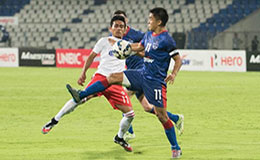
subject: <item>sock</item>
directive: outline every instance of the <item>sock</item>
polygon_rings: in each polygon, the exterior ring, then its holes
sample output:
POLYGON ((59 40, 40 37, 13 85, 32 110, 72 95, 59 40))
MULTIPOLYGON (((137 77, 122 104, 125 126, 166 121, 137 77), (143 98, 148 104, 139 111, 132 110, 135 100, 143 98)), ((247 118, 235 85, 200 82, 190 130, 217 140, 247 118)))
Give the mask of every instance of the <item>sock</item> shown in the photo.
POLYGON ((153 107, 150 112, 150 113, 155 114, 154 107, 153 107))
POLYGON ((58 113, 58 114, 54 117, 56 121, 59 121, 61 118, 62 117, 66 114, 67 114, 73 111, 78 105, 73 99, 71 99, 68 101, 67 102, 58 113))
POLYGON ((179 119, 179 116, 175 114, 171 114, 173 113, 167 111, 167 114, 170 119, 176 124, 179 119))
POLYGON ((165 130, 166 135, 171 145, 171 148, 172 150, 175 149, 179 150, 180 148, 177 142, 175 131, 173 124, 169 118, 167 122, 163 124, 163 126, 165 130))
MULTIPOLYGON (((179 116, 175 114, 171 114, 173 113, 167 111, 167 114, 170 119, 175 123, 177 123, 178 119, 179 121, 179 116)), ((150 112, 150 113, 155 114, 154 107, 153 107, 150 112)))
POLYGON ((119 124, 120 127, 118 132, 118 136, 119 138, 123 138, 124 134, 126 133, 130 126, 133 119, 134 119, 134 115, 135 115, 133 110, 131 111, 130 111, 124 114, 124 116, 120 122, 120 126, 119 124))
POLYGON ((130 128, 128 130, 129 133, 133 134, 134 133, 132 125, 130 125, 130 128))
POLYGON ((109 85, 107 78, 104 79, 99 81, 98 81, 94 83, 88 87, 83 91, 82 90, 79 94, 81 100, 82 99, 92 94, 100 92, 105 90, 109 85))
POLYGON ((55 125, 60 121, 55 120, 54 116, 51 120, 51 124, 55 124, 55 125))
MULTIPOLYGON (((134 133, 133 128, 133 126, 131 124, 128 130, 129 133, 133 134, 134 133)), ((123 116, 125 115, 123 114, 122 114, 123 116)))

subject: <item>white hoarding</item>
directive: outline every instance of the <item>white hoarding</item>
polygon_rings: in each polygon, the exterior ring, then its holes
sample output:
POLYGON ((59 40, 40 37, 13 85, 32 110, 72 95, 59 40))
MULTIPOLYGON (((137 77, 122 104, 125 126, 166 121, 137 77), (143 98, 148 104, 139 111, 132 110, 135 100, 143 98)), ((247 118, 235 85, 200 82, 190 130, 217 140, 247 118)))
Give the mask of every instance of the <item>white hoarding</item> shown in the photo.
MULTIPOLYGON (((182 63, 183 63, 181 70, 194 71, 222 71, 241 72, 246 72, 246 54, 244 50, 240 50, 236 51, 232 50, 179 50, 180 55, 182 59, 182 63)), ((172 62, 170 68, 171 70, 172 68, 174 63, 172 62)))
POLYGON ((18 67, 18 59, 19 61, 18 52, 18 48, 0 48, 0 67, 18 67))
POLYGON ((0 16, 0 25, 18 25, 18 17, 6 16, 0 16))

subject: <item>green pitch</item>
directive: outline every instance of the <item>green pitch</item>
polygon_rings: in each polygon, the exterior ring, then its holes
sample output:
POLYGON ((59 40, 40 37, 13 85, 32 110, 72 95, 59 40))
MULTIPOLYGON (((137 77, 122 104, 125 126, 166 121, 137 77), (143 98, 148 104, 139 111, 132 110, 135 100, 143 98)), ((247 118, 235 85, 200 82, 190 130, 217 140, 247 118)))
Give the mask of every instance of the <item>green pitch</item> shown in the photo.
MULTIPOLYGON (((104 97, 94 99, 79 107, 72 113, 63 117, 58 125, 46 136, 41 133, 41 127, 57 113, 67 100, 71 98, 65 87, 66 82, 73 86, 80 88, 76 83, 82 69, 37 68, 23 67, 20 68, 0 68, 0 160, 95 160, 99 159, 134 160, 160 160, 164 159, 169 160, 171 156, 170 146, 165 136, 163 128, 155 116, 144 112, 137 100, 133 96, 132 101, 136 114, 135 120, 133 122, 136 138, 130 142, 134 150, 131 154, 126 152, 112 140, 118 130, 121 113, 112 109, 104 97)), ((243 159, 247 160, 260 159, 260 73, 254 72, 243 73, 217 72, 187 72, 181 71, 178 76, 174 85, 168 85, 168 110, 174 113, 182 113, 185 117, 185 130, 183 135, 177 137, 183 152, 182 159, 210 160, 219 159, 243 159)), ((94 70, 90 70, 87 75, 89 79, 94 70)))

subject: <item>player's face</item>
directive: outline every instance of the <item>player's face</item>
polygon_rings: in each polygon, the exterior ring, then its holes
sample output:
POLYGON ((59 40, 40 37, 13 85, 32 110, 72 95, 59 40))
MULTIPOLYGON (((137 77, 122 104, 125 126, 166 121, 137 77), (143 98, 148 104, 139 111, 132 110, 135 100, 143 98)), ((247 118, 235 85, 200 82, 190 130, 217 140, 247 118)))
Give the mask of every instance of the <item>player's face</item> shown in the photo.
POLYGON ((152 13, 149 14, 148 23, 148 29, 151 31, 155 31, 156 28, 160 25, 161 21, 156 19, 153 15, 152 13))
POLYGON ((121 38, 122 38, 125 32, 126 27, 123 21, 117 20, 115 22, 114 20, 112 27, 110 27, 110 31, 114 37, 121 38))

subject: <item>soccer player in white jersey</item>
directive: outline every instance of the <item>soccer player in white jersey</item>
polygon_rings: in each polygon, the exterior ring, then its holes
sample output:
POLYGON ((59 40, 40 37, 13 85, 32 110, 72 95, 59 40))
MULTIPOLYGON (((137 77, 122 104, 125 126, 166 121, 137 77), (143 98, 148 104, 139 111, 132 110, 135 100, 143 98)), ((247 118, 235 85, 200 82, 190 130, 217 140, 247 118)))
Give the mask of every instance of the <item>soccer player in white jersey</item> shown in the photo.
MULTIPOLYGON (((82 72, 78 81, 78 84, 83 86, 86 78, 86 72, 89 68, 93 61, 96 56, 100 53, 100 59, 101 57, 100 63, 97 70, 89 83, 87 87, 92 84, 96 82, 100 82, 112 73, 121 72, 125 70, 125 60, 120 60, 113 56, 110 52, 112 46, 109 41, 112 39, 116 41, 122 38, 124 34, 126 29, 126 25, 124 17, 120 16, 115 16, 111 19, 110 26, 110 31, 113 35, 109 37, 103 37, 97 42, 85 63, 82 72)), ((129 97, 123 87, 119 85, 112 85, 104 91, 96 94, 100 96, 104 95, 110 103, 113 108, 122 111, 124 116, 120 123, 120 128, 117 134, 114 138, 114 142, 120 145, 127 151, 131 152, 132 150, 131 146, 123 139, 124 134, 126 133, 129 128, 134 117, 134 112, 129 97)), ((80 104, 87 100, 85 99, 78 103, 77 103, 71 98, 64 106, 55 117, 52 118, 51 121, 46 124, 42 129, 42 133, 47 134, 58 122, 62 116, 72 111, 80 104)), ((92 94, 89 98, 93 96, 92 94)))

